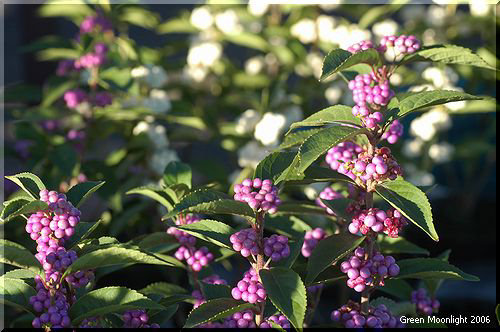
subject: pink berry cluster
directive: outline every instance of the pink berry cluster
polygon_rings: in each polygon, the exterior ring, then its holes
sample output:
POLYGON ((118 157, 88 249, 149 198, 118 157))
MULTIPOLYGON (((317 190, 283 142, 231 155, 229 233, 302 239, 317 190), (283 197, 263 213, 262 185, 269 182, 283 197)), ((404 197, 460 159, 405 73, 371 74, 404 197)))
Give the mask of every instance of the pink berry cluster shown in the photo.
POLYGON ((151 324, 147 324, 149 320, 149 316, 147 314, 145 310, 130 310, 123 313, 122 319, 124 323, 123 328, 159 328, 160 326, 155 323, 151 324))
POLYGON ((420 49, 421 45, 420 41, 413 35, 405 36, 407 35, 394 36, 396 35, 388 35, 390 36, 385 36, 381 39, 380 44, 381 48, 385 51, 389 48, 393 47, 397 54, 398 55, 411 54, 415 52, 420 49))
POLYGON ((94 47, 94 52, 90 52, 83 55, 74 62, 74 66, 76 70, 83 69, 90 69, 97 68, 103 65, 107 58, 108 47, 103 43, 97 43, 94 47))
POLYGON ((395 144, 403 134, 404 130, 404 128, 402 124, 401 124, 399 120, 394 120, 391 124, 389 128, 386 130, 382 136, 382 139, 386 139, 388 143, 393 144, 395 144))
POLYGON ((355 143, 349 141, 345 141, 329 149, 326 155, 325 159, 330 168, 337 171, 342 174, 344 174, 354 180, 356 176, 352 172, 346 171, 343 166, 345 163, 354 161, 361 152, 363 152, 363 148, 355 143))
POLYGON ((265 290, 263 286, 259 281, 259 277, 254 269, 252 268, 244 274, 244 278, 237 283, 237 287, 234 287, 231 292, 234 299, 238 300, 242 300, 253 304, 263 302, 266 300, 267 295, 265 290))
POLYGON ((321 228, 316 228, 314 229, 306 232, 304 242, 302 246, 301 251, 302 255, 307 258, 311 255, 314 249, 320 241, 326 237, 326 232, 321 228))
POLYGON ((234 187, 234 198, 236 201, 245 202, 256 212, 268 212, 269 214, 273 214, 277 212, 278 206, 282 203, 278 196, 278 188, 274 186, 272 181, 268 179, 262 180, 259 178, 251 179, 247 178, 240 184, 236 184, 234 187))
POLYGON ((261 328, 272 328, 271 322, 273 322, 280 326, 284 329, 290 329, 291 325, 289 321, 285 316, 280 314, 281 315, 274 315, 270 316, 263 321, 259 326, 261 328))
POLYGON ((67 300, 67 289, 63 288, 48 290, 44 285, 43 281, 40 276, 36 275, 35 280, 37 295, 30 297, 29 301, 36 313, 40 313, 40 316, 34 318, 31 325, 35 328, 41 328, 47 326, 54 328, 64 328, 71 327, 71 321, 68 312, 70 306, 67 300))
POLYGON ((81 35, 90 33, 112 31, 112 25, 110 21, 102 15, 98 14, 93 16, 88 16, 81 22, 80 27, 80 33, 81 35))
POLYGON ((337 310, 335 310, 331 313, 331 318, 333 321, 340 322, 347 328, 402 328, 406 325, 400 321, 399 317, 393 316, 385 305, 381 304, 376 307, 377 308, 370 306, 367 314, 362 314, 360 304, 351 301, 337 310))
POLYGON ((202 270, 202 268, 208 266, 209 264, 214 258, 213 253, 209 252, 208 248, 204 246, 198 249, 192 246, 182 246, 178 248, 174 256, 179 260, 183 260, 185 259, 187 263, 193 271, 198 272, 202 270))
POLYGON ((354 44, 347 48, 347 52, 348 51, 354 54, 368 49, 374 48, 374 45, 372 41, 368 40, 365 40, 358 43, 354 44))
POLYGON ((288 240, 287 236, 274 234, 269 237, 263 238, 264 246, 264 254, 269 257, 270 257, 273 262, 276 262, 289 256, 290 254, 290 248, 288 244, 288 240))
POLYGON ((326 187, 319 195, 319 196, 315 201, 317 205, 325 209, 327 213, 331 215, 335 215, 335 212, 325 205, 322 201, 323 200, 328 200, 328 201, 336 199, 343 198, 343 195, 334 190, 330 187, 326 187))
POLYGON ((395 259, 391 256, 384 256, 380 253, 376 253, 370 258, 365 258, 365 250, 359 246, 350 257, 340 265, 341 272, 346 273, 349 278, 347 282, 348 287, 352 288, 357 292, 361 292, 368 286, 384 286, 384 278, 397 276, 399 274, 400 270, 399 266, 395 263, 395 259))
POLYGON ((349 231, 353 234, 360 232, 365 236, 370 230, 376 233, 382 232, 393 238, 397 238, 400 231, 407 223, 406 219, 398 210, 392 209, 385 211, 375 208, 371 208, 367 210, 360 211, 359 214, 354 217, 348 227, 349 231))
POLYGON ((75 89, 69 90, 64 93, 63 98, 65 101, 67 107, 71 109, 76 109, 81 103, 88 102, 92 105, 99 107, 103 107, 112 104, 112 95, 108 92, 95 92, 92 96, 88 96, 82 89, 77 88, 75 89))
POLYGON ((427 295, 427 291, 423 288, 419 288, 418 290, 412 292, 411 297, 411 303, 416 304, 416 308, 418 313, 429 316, 434 312, 438 310, 440 306, 440 302, 436 299, 432 299, 427 295))
POLYGON ((234 328, 256 328, 255 317, 254 312, 250 310, 246 310, 241 312, 237 312, 230 316, 225 319, 221 326, 215 326, 213 327, 234 328))
MULTIPOLYGON (((220 285, 227 285, 227 281, 221 278, 216 274, 203 278, 202 281, 209 284, 220 285)), ((192 295, 195 299, 194 308, 196 308, 207 301, 204 299, 203 295, 200 290, 193 290, 192 295)))
POLYGON ((240 252, 243 257, 248 257, 251 255, 257 255, 259 251, 257 240, 257 234, 255 230, 251 228, 247 228, 249 229, 244 229, 235 233, 230 236, 230 241, 235 251, 240 252))
MULTIPOLYGON (((167 230, 167 234, 174 236, 181 245, 185 245, 194 246, 196 243, 196 238, 193 236, 181 230, 174 227, 169 227, 167 230)), ((185 215, 179 215, 176 220, 175 224, 180 226, 181 225, 191 224, 199 221, 202 219, 198 215, 192 214, 187 214, 185 215)))

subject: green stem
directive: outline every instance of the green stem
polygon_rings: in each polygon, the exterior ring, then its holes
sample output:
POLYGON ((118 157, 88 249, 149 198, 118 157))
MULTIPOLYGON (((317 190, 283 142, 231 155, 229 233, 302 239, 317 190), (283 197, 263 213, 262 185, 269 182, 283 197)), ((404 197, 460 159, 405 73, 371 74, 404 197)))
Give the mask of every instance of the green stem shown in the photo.
MULTIPOLYGON (((264 219, 264 214, 265 213, 261 212, 256 214, 256 220, 257 242, 259 251, 257 257, 257 263, 255 267, 256 272, 260 282, 261 282, 259 273, 262 268, 263 270, 264 264, 264 246, 263 241, 264 219)), ((258 327, 263 321, 265 303, 261 304, 263 305, 259 305, 259 311, 256 317, 256 323, 258 327)))

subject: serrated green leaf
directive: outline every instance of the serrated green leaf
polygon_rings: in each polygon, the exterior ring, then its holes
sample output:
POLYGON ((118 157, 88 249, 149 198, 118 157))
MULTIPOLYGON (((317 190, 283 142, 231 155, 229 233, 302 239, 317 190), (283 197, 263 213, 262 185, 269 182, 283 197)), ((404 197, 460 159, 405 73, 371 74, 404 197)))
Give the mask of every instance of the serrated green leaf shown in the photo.
POLYGON ((72 324, 77 326, 84 318, 95 316, 103 316, 109 313, 121 313, 127 310, 136 309, 153 309, 164 310, 165 307, 151 300, 142 294, 134 290, 123 287, 105 287, 90 292, 84 295, 73 304, 70 309, 70 316, 73 317, 72 324))
POLYGON ((397 278, 436 279, 451 279, 471 281, 480 281, 477 277, 466 273, 445 261, 435 258, 414 258, 410 259, 405 259, 397 262, 400 268, 400 272, 397 278))
POLYGON ((296 153, 294 152, 282 151, 275 151, 265 157, 256 167, 254 175, 254 178, 269 179, 275 182, 280 176, 289 166, 292 161, 295 157, 296 153))
POLYGON ((380 54, 377 50, 373 49, 364 50, 354 54, 342 49, 335 49, 328 53, 323 62, 322 74, 320 80, 324 80, 330 76, 336 73, 344 70, 352 66, 362 63, 372 64, 376 65, 381 63, 381 58, 380 54))
MULTIPOLYGON (((423 282, 427 288, 431 297, 435 298, 436 295, 438 290, 441 286, 444 281, 444 279, 424 279, 423 282)), ((451 251, 452 250, 448 249, 443 252, 434 258, 440 259, 446 262, 448 262, 451 251)))
POLYGON ((191 167, 187 164, 178 161, 174 161, 169 163, 166 167, 164 172, 163 179, 166 185, 170 186, 178 184, 185 184, 190 190, 191 188, 192 174, 191 167))
POLYGON ((235 231, 233 228, 226 224, 215 220, 204 219, 194 223, 183 225, 178 225, 172 224, 171 227, 174 227, 194 236, 203 240, 225 248, 232 249, 232 245, 229 238, 235 231))
POLYGON ((112 237, 104 236, 106 237, 102 237, 91 239, 87 239, 80 241, 73 246, 72 249, 76 250, 80 257, 81 256, 89 252, 110 247, 117 247, 126 246, 126 244, 120 243, 116 238, 112 237))
POLYGON ((260 270, 259 274, 268 296, 271 301, 280 312, 287 317, 291 324, 298 330, 302 330, 307 304, 306 290, 304 285, 301 280, 299 275, 295 272, 293 270, 281 267, 275 267, 268 270, 260 270))
POLYGON ((431 207, 426 196, 422 191, 412 184, 399 178, 393 181, 386 181, 376 187, 376 192, 392 206, 400 211, 403 215, 429 235, 434 241, 440 241, 433 223, 431 207))
POLYGON ((183 267, 183 264, 173 257, 150 253, 143 251, 121 247, 111 247, 90 252, 80 257, 67 269, 63 275, 63 278, 68 275, 77 271, 121 264, 145 264, 162 265, 179 267, 183 267))
POLYGON ((355 182, 352 179, 331 169, 312 165, 308 169, 304 171, 303 176, 290 180, 285 183, 288 185, 299 185, 315 183, 320 182, 335 182, 339 181, 353 183, 355 182))
POLYGON ((37 274, 34 271, 26 269, 15 269, 10 271, 9 271, 2 275, 1 278, 20 279, 22 279, 24 282, 29 283, 29 280, 34 278, 37 274))
POLYGON ((146 196, 155 200, 167 208, 168 211, 172 211, 174 203, 170 201, 171 197, 162 189, 156 186, 142 186, 130 190, 126 192, 127 195, 134 194, 138 194, 146 196))
POLYGON ((189 292, 185 289, 177 285, 165 282, 155 282, 140 290, 138 291, 144 295, 155 294, 161 295, 166 297, 174 295, 182 294, 186 294, 189 292))
POLYGON ((90 237, 95 230, 99 226, 102 221, 102 219, 100 219, 96 222, 80 222, 76 225, 75 230, 75 232, 71 239, 64 243, 67 248, 71 248, 77 244, 80 243, 90 237))
POLYGON ((321 272, 347 255, 362 243, 365 239, 365 237, 360 237, 344 233, 346 234, 338 234, 332 235, 321 240, 313 251, 308 261, 306 284, 310 285, 321 272))
POLYGON ((230 298, 232 297, 231 292, 231 288, 227 285, 215 284, 211 284, 200 281, 199 283, 203 294, 205 299, 207 300, 211 300, 221 298, 230 298))
POLYGON ((198 307, 192 310, 186 320, 185 324, 183 328, 192 328, 204 323, 206 323, 226 317, 236 312, 255 307, 255 305, 241 301, 236 300, 228 298, 221 298, 208 301, 202 304, 198 307))
POLYGON ((42 275, 43 271, 42 267, 38 261, 32 253, 22 246, 18 244, 4 239, 0 239, 0 262, 6 264, 16 266, 22 268, 28 269, 34 272, 34 273, 42 275))
POLYGON ((48 209, 47 203, 37 200, 32 201, 28 201, 22 198, 16 199, 6 202, 8 203, 4 208, 1 213, 0 219, 2 224, 9 221, 15 217, 21 215, 25 215, 33 213, 42 210, 48 209), (23 205, 19 206, 20 203, 24 203, 23 205))
POLYGON ((26 172, 8 176, 4 176, 8 179, 12 181, 18 185, 30 196, 35 199, 39 199, 39 192, 44 189, 46 189, 44 183, 34 174, 26 172))
POLYGON ((405 239, 400 236, 397 238, 391 238, 387 236, 383 235, 379 235, 378 238, 377 243, 379 247, 381 252, 385 254, 399 254, 403 253, 408 254, 416 254, 429 255, 429 251, 414 244, 405 239))
POLYGON ((323 126, 327 124, 338 123, 348 123, 356 125, 361 126, 362 124, 359 118, 355 117, 352 113, 352 107, 343 105, 335 105, 322 110, 315 113, 302 121, 296 122, 291 125, 287 135, 288 136, 291 131, 297 128, 304 127, 312 127, 323 126))
POLYGON ((131 244, 134 244, 143 249, 153 252, 166 252, 176 248, 180 245, 179 244, 176 238, 170 235, 165 232, 157 232, 145 235, 130 241, 131 244))
POLYGON ((302 173, 315 161, 322 155, 326 153, 332 147, 355 136, 366 132, 366 130, 345 126, 339 125, 324 129, 306 139, 300 147, 297 155, 299 160, 299 164, 296 170, 296 174, 302 173))
POLYGON ((444 44, 446 45, 435 45, 422 47, 420 50, 402 59, 401 63, 404 64, 416 61, 429 61, 450 64, 457 64, 468 65, 491 70, 496 70, 496 67, 490 65, 480 57, 469 49, 454 45, 444 44))
POLYGON ((70 188, 66 194, 67 198, 75 207, 79 207, 96 191, 103 185, 105 184, 105 181, 90 181, 88 182, 79 183, 70 188))
POLYGON ((378 290, 403 300, 407 300, 411 299, 411 294, 413 290, 412 286, 409 283, 402 279, 397 279, 391 278, 384 281, 384 287, 379 287, 378 290))
POLYGON ((327 207, 333 211, 334 211, 335 215, 345 220, 351 220, 352 215, 347 212, 346 210, 348 205, 352 203, 353 201, 352 199, 344 198, 338 198, 331 200, 327 200, 323 199, 319 198, 327 207))
POLYGON ((484 98, 458 91, 444 90, 434 90, 430 91, 423 91, 410 94, 399 101, 399 111, 396 115, 401 118, 413 112, 437 105, 445 104, 449 102, 452 102, 468 100, 480 100, 484 98))
POLYGON ((254 211, 245 203, 233 200, 231 197, 224 193, 209 189, 201 189, 190 193, 184 196, 179 203, 175 205, 173 210, 162 218, 164 220, 173 217, 182 212, 206 213, 209 214, 230 214, 254 217, 255 215, 254 211))
POLYGON ((22 280, 9 278, 2 276, 0 279, 0 303, 6 305, 12 306, 19 309, 32 313, 34 313, 33 309, 29 302, 30 297, 36 295, 35 289, 26 283, 22 280))
POLYGON ((308 129, 304 130, 299 130, 295 132, 287 134, 284 138, 283 142, 280 144, 279 149, 286 149, 303 143, 303 141, 313 134, 317 133, 320 129, 308 129))
POLYGON ((176 304, 180 302, 184 302, 193 304, 194 303, 194 299, 192 295, 186 294, 177 294, 179 295, 174 295, 168 296, 160 300, 159 303, 160 304, 166 307, 170 306, 171 305, 176 304))

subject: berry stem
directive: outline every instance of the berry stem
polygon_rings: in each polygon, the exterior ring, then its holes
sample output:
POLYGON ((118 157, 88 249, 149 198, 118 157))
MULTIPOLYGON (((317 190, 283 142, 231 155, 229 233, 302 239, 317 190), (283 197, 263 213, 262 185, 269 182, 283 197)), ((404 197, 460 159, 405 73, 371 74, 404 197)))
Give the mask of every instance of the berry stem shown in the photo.
MULTIPOLYGON (((368 287, 362 292, 361 301, 361 311, 364 315, 368 313, 369 305, 370 294, 370 290, 368 287)), ((367 250, 366 254, 368 258, 372 257, 373 253, 374 241, 372 238, 368 237, 367 236, 366 241, 368 241, 367 250)), ((373 192, 366 192, 365 199, 365 204, 367 209, 369 209, 373 207, 373 192)))
MULTIPOLYGON (((264 212, 256 213, 257 238, 257 242, 259 251, 257 257, 256 272, 259 277, 259 281, 262 282, 260 279, 260 273, 259 275, 260 270, 264 267, 264 246, 263 241, 264 219, 264 212)), ((259 305, 259 311, 256 317, 256 323, 258 327, 263 321, 264 313, 264 305, 259 305)))

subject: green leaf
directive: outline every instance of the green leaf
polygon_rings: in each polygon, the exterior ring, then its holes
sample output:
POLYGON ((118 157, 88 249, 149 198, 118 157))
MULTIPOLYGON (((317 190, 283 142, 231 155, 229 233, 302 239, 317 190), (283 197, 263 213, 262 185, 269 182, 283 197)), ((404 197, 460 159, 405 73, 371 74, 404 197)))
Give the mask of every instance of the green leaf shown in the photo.
MULTIPOLYGON (((423 281, 428 290, 431 297, 434 298, 436 295, 438 290, 441 286, 444 281, 444 279, 424 279, 423 281)), ((448 249, 443 252, 439 255, 434 258, 440 259, 446 262, 448 262, 451 251, 452 250, 448 249)))
POLYGON ((379 235, 378 238, 377 243, 379 247, 381 252, 385 254, 399 254, 403 253, 408 254, 418 254, 429 255, 429 251, 416 245, 401 237, 395 238, 391 238, 387 236, 383 235, 379 235))
POLYGON ((289 241, 290 252, 289 256, 285 259, 280 261, 275 265, 277 266, 281 266, 287 268, 291 268, 297 259, 301 252, 302 247, 304 242, 304 237, 305 233, 303 233, 297 238, 296 236, 294 240, 289 241))
POLYGON ((105 181, 88 181, 90 182, 85 182, 77 184, 70 188, 66 194, 67 198, 75 207, 79 207, 96 191, 103 185, 104 185, 105 181))
POLYGON ((185 184, 190 190, 191 188, 192 174, 191 167, 187 164, 177 161, 173 161, 168 164, 165 169, 163 179, 166 185, 169 186, 177 184, 185 184))
POLYGON ((87 239, 80 241, 74 245, 72 249, 76 250, 80 257, 81 256, 92 251, 108 248, 112 246, 122 247, 127 245, 120 243, 117 239, 113 237, 109 237, 105 236, 106 237, 102 237, 91 239, 87 239))
POLYGON ((283 215, 274 215, 272 216, 266 216, 265 223, 264 222, 265 228, 286 236, 295 238, 302 235, 303 233, 312 229, 309 225, 300 219, 292 215, 291 216, 283 215))
POLYGON ((134 194, 138 194, 146 196, 155 200, 164 206, 170 211, 173 209, 173 203, 169 195, 162 189, 156 186, 142 186, 130 190, 126 192, 127 195, 134 194))
POLYGON ((302 330, 307 304, 306 289, 298 274, 290 269, 279 267, 275 267, 268 270, 260 270, 259 274, 267 293, 267 295, 273 304, 282 314, 286 316, 292 325, 298 330, 302 330))
POLYGON ((41 61, 63 60, 68 59, 74 59, 78 58, 80 54, 79 51, 71 48, 49 48, 40 51, 36 53, 36 59, 40 61, 41 61))
POLYGON ((155 282, 140 290, 138 291, 144 295, 155 294, 161 295, 166 297, 174 295, 183 294, 187 294, 188 292, 187 290, 177 285, 165 282, 155 282))
POLYGON ((435 45, 422 47, 420 50, 402 59, 401 63, 404 64, 416 61, 429 61, 450 64, 457 64, 468 65, 491 70, 497 70, 495 67, 490 65, 479 56, 471 51, 470 49, 454 45, 444 44, 446 45, 435 45))
POLYGON ((43 93, 43 97, 41 105, 42 109, 50 106, 58 99, 68 90, 76 87, 78 83, 72 80, 71 80, 69 81, 64 81, 55 86, 51 86, 46 90, 43 93))
POLYGON ((166 252, 170 250, 178 247, 179 245, 178 241, 173 237, 165 232, 155 232, 131 241, 132 244, 136 244, 138 246, 142 249, 145 249, 152 252, 166 252))
POLYGON ((413 292, 413 288, 409 283, 402 279, 397 279, 391 278, 384 281, 384 287, 379 287, 378 290, 403 300, 407 300, 411 299, 411 293, 413 292))
POLYGON ((331 169, 312 165, 308 169, 304 171, 303 176, 287 181, 286 184, 291 185, 300 185, 313 183, 320 182, 335 182, 340 181, 345 182, 354 183, 352 179, 331 169))
POLYGON ((35 175, 31 173, 25 172, 26 173, 21 173, 9 176, 4 176, 8 179, 12 181, 21 187, 25 192, 29 194, 32 198, 37 199, 39 198, 39 192, 46 188, 42 181, 35 175))
POLYGON ((209 189, 200 189, 185 195, 179 203, 175 205, 173 210, 162 218, 163 220, 174 217, 176 215, 182 212, 206 213, 209 214, 230 214, 254 217, 255 215, 254 211, 245 203, 233 200, 231 197, 224 193, 209 189))
POLYGON ((11 265, 31 270, 37 274, 43 274, 43 270, 40 264, 33 254, 25 248, 18 244, 4 239, 0 239, 0 262, 2 263, 11 265))
POLYGON ((80 257, 67 269, 63 275, 63 277, 80 270, 93 269, 101 267, 123 264, 147 264, 183 267, 183 264, 173 257, 150 253, 143 251, 121 247, 111 247, 90 252, 80 257))
POLYGON ((159 16, 156 14, 142 7, 135 6, 133 7, 125 7, 123 11, 122 10, 119 17, 122 21, 148 29, 154 29, 158 25, 159 21, 159 16))
POLYGON ((196 237, 219 246, 227 248, 232 249, 232 245, 229 238, 235 231, 232 227, 224 223, 214 220, 205 219, 191 224, 181 225, 177 225, 173 224, 171 226, 181 230, 196 237))
POLYGON ((346 234, 336 234, 328 237, 321 240, 313 251, 308 261, 306 284, 311 284, 319 274, 321 272, 347 255, 357 247, 364 241, 365 237, 360 237, 344 233, 346 234))
POLYGON ((396 316, 416 316, 416 305, 408 301, 396 302, 388 298, 383 297, 379 297, 374 300, 370 302, 370 306, 376 307, 383 304, 388 308, 392 315, 396 316))
POLYGON ((400 119, 410 113, 429 107, 437 105, 445 104, 449 102, 453 102, 467 100, 480 100, 484 98, 458 91, 444 90, 433 90, 431 91, 423 91, 410 94, 399 101, 399 111, 397 115, 400 119))
POLYGON ((389 4, 381 6, 373 6, 362 15, 359 21, 359 26, 361 29, 365 29, 369 27, 377 21, 381 21, 385 18, 396 12, 408 2, 408 0, 404 1, 390 1, 389 4))
POLYGON ((366 50, 353 54, 348 51, 341 49, 335 49, 328 53, 323 62, 322 74, 320 79, 321 81, 336 73, 344 70, 352 66, 356 65, 360 63, 372 64, 376 65, 381 63, 381 59, 380 54, 376 49, 370 49, 366 50))
POLYGON ((42 17, 50 17, 65 16, 71 18, 83 18, 86 16, 90 16, 95 13, 89 5, 82 3, 75 3, 69 4, 59 3, 55 2, 50 3, 46 3, 39 7, 38 13, 42 17))
POLYGON ((256 167, 254 175, 254 178, 269 179, 275 182, 278 177, 286 170, 292 161, 295 157, 296 153, 294 152, 281 151, 273 152, 264 158, 256 167))
POLYGON ((22 280, 9 278, 2 276, 0 279, 0 303, 6 305, 12 306, 19 309, 32 313, 34 312, 30 303, 29 302, 30 297, 36 295, 35 289, 26 283, 22 280))
POLYGON ((228 298, 219 298, 204 303, 198 307, 192 310, 186 320, 185 324, 183 328, 192 328, 204 323, 206 323, 226 317, 236 312, 255 307, 255 305, 241 301, 236 300, 228 298))
POLYGON ((195 33, 199 31, 198 29, 191 24, 189 19, 179 18, 174 19, 170 20, 161 24, 157 27, 157 31, 159 34, 176 33, 195 33))
POLYGON ((361 126, 362 124, 359 118, 355 117, 352 113, 352 107, 343 105, 335 105, 322 110, 315 113, 302 121, 296 122, 291 125, 287 135, 288 136, 291 131, 297 128, 304 127, 312 127, 323 126, 327 124, 338 123, 348 123, 356 125, 361 126))
POLYGON ((211 300, 219 298, 230 298, 232 297, 231 293, 231 289, 230 287, 226 285, 216 284, 211 284, 207 283, 200 281, 202 282, 199 282, 201 289, 205 299, 207 300, 211 300))
POLYGON ((10 271, 9 271, 2 275, 1 278, 20 279, 21 279, 27 283, 37 275, 34 271, 26 269, 15 269, 10 271))
POLYGON ((259 35, 247 32, 243 32, 236 34, 227 34, 223 37, 230 42, 242 46, 255 49, 262 51, 267 51, 268 47, 268 42, 263 38, 259 35))
POLYGON ((129 289, 125 287, 115 287, 102 288, 92 291, 84 295, 73 304, 70 309, 70 316, 73 317, 72 324, 77 325, 85 318, 93 316, 103 316, 109 313, 121 313, 127 310, 136 309, 154 309, 163 310, 166 308, 161 305, 156 303, 137 291, 129 289))
POLYGON ((308 202, 304 202, 296 201, 292 202, 288 201, 280 205, 277 212, 278 215, 289 214, 294 214, 301 215, 305 214, 320 215, 327 215, 324 209, 314 204, 308 202))
POLYGON ((352 199, 344 198, 338 198, 331 200, 327 200, 319 198, 328 208, 335 212, 335 215, 345 220, 350 220, 352 216, 346 211, 348 205, 354 201, 352 199))
POLYGON ((397 262, 400 268, 400 272, 397 278, 435 279, 437 278, 442 279, 451 279, 471 281, 480 281, 477 277, 466 273, 445 261, 435 258, 414 258, 410 259, 405 259, 397 262))
POLYGON ((193 304, 194 303, 194 299, 192 295, 184 294, 177 294, 179 295, 174 295, 166 297, 160 300, 159 303, 164 306, 167 307, 171 305, 176 304, 180 302, 184 302, 193 304))
POLYGON ((322 155, 326 153, 332 147, 355 136, 366 132, 366 129, 360 129, 340 125, 324 129, 306 139, 299 149, 298 155, 299 165, 296 170, 298 175, 303 172, 315 161, 322 155))
POLYGON ((393 181, 386 181, 376 187, 377 193, 392 206, 397 209, 407 218, 430 236, 434 241, 440 241, 433 223, 431 207, 426 196, 422 191, 412 184, 399 178, 393 181))
POLYGON ((75 230, 75 232, 71 239, 67 242, 64 243, 67 248, 71 248, 77 244, 82 242, 92 235, 93 232, 95 231, 102 221, 102 219, 100 219, 96 222, 80 222, 76 225, 75 230))
POLYGON ((0 215, 1 224, 9 221, 15 217, 21 215, 25 215, 33 213, 40 210, 44 210, 48 209, 48 205, 44 202, 37 200, 32 201, 28 201, 22 197, 8 201, 0 215))
POLYGON ((78 157, 75 150, 72 145, 68 142, 65 143, 61 144, 54 147, 54 148, 49 154, 49 158, 54 161, 58 161, 53 164, 66 176, 71 176, 76 165, 78 161, 78 157))
POLYGON ((295 132, 287 134, 284 138, 283 142, 280 144, 279 149, 286 149, 303 143, 303 141, 313 134, 317 133, 317 132, 321 129, 317 128, 315 129, 299 130, 295 132))

